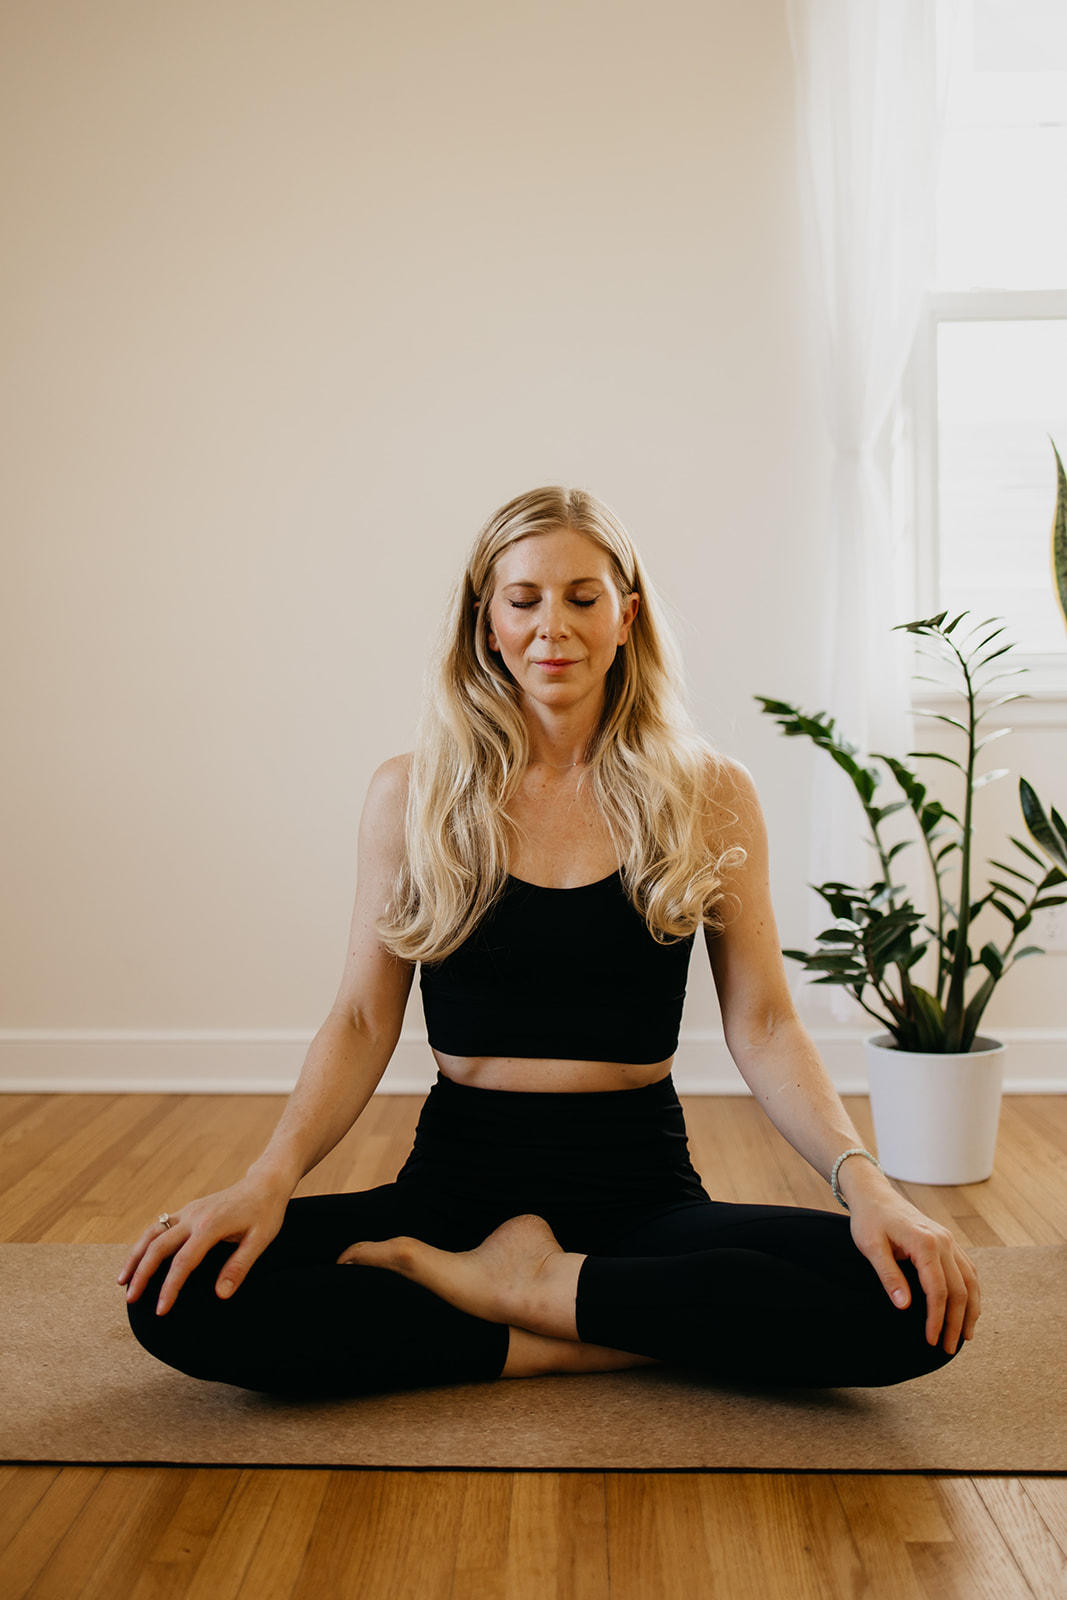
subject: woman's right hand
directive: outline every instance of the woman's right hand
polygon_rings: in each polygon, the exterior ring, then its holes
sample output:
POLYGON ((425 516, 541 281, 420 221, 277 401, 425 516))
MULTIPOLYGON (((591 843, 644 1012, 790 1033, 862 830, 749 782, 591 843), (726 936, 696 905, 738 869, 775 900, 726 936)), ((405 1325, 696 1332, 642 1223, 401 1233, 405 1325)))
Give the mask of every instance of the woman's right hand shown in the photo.
POLYGON ((156 1309, 160 1316, 170 1310, 187 1278, 216 1243, 231 1242, 237 1245, 220 1272, 215 1288, 218 1298, 227 1299, 239 1288, 251 1267, 278 1233, 289 1197, 248 1177, 222 1191, 190 1202, 168 1217, 166 1225, 156 1220, 145 1229, 118 1276, 118 1283, 127 1285, 126 1301, 135 1302, 165 1260, 173 1258, 159 1294, 156 1309))

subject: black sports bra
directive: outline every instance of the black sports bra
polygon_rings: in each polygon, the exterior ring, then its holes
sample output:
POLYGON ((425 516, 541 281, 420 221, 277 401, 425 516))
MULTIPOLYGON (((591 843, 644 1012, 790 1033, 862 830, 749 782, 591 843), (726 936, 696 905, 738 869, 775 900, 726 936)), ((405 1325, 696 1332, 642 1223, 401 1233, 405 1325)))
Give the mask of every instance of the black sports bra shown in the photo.
POLYGON ((618 872, 601 881, 571 889, 545 888, 509 876, 501 897, 465 943, 442 961, 421 966, 420 982, 430 1046, 448 1055, 590 1060, 649 1065, 669 1058, 676 1050, 693 936, 663 945, 655 939, 627 895, 618 872))

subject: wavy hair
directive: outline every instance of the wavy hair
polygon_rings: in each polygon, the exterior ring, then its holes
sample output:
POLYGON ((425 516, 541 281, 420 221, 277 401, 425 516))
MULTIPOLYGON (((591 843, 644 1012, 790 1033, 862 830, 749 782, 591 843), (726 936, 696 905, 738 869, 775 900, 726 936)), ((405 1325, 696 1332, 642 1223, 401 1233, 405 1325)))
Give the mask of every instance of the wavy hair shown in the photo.
POLYGON ((512 829, 506 812, 529 761, 528 733, 516 683, 487 640, 497 561, 519 540, 567 528, 585 536, 606 552, 623 602, 636 590, 641 600, 633 625, 606 676, 603 713, 585 756, 580 782, 589 787, 609 829, 627 892, 653 935, 662 942, 688 937, 703 925, 718 927, 723 873, 745 858, 740 847, 724 848, 706 799, 719 759, 693 727, 675 686, 682 681, 677 647, 657 615, 659 604, 627 532, 607 506, 582 490, 546 486, 510 500, 482 526, 452 597, 433 662, 411 770, 406 825, 406 859, 388 912, 377 932, 391 952, 409 961, 440 961, 464 942, 499 896, 506 881, 512 829))

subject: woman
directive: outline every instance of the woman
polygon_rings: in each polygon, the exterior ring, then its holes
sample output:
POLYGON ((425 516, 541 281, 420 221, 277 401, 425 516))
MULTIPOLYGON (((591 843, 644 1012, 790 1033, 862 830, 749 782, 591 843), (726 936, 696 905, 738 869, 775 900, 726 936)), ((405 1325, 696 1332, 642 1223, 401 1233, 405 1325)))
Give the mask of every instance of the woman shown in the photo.
POLYGON ((942 1366, 972 1334, 980 1306, 974 1269, 950 1236, 896 1193, 861 1144, 791 1003, 769 899, 766 842, 757 798, 745 769, 715 756, 690 728, 672 690, 675 669, 633 546, 612 513, 587 494, 548 487, 510 501, 482 529, 453 602, 430 708, 414 756, 390 760, 373 778, 361 826, 358 890, 342 987, 267 1149, 239 1182, 149 1226, 121 1273, 137 1338, 161 1359, 193 1375, 278 1393, 339 1393, 676 1360, 730 1380, 817 1385, 890 1384, 942 1366), (704 929, 729 1048, 746 1082, 789 1142, 826 1178, 849 1213, 712 1202, 692 1168, 670 1074, 692 941, 704 929), (354 1124, 378 1084, 398 1037, 416 961, 439 1078, 424 1106, 413 1151, 396 1182, 369 1192, 289 1200, 298 1182, 354 1124))

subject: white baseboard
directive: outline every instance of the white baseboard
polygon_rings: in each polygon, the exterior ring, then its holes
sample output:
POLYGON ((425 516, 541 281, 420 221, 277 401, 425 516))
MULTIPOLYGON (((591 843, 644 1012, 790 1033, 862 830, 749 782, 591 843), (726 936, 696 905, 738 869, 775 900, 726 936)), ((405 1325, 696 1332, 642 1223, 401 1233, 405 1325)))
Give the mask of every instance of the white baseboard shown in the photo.
MULTIPOLYGON (((312 1034, 297 1030, 8 1030, 0 1030, 0 1093, 226 1093, 286 1094, 292 1088, 312 1034)), ((1008 1047, 1004 1087, 1007 1094, 1067 1093, 1067 1029, 1015 1029, 1001 1032, 1008 1047)), ((674 1069, 675 1082, 682 1093, 713 1095, 748 1093, 728 1053, 721 1034, 694 1030, 682 1034, 674 1069)), ((841 1093, 867 1093, 862 1047, 865 1030, 824 1028, 811 1030, 835 1084, 841 1093)), ((422 1095, 433 1082, 436 1070, 423 1033, 411 1029, 403 1035, 378 1092, 422 1095)))

